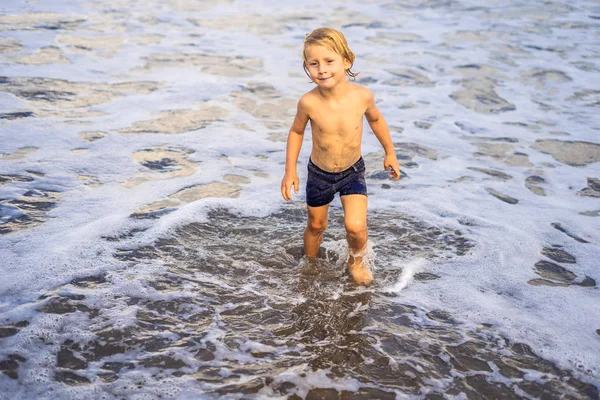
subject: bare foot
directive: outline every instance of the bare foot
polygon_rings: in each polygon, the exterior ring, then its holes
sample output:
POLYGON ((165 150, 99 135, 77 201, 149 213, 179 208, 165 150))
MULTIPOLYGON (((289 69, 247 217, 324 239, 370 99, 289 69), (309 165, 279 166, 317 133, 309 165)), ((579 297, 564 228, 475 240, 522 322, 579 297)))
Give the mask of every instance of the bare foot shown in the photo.
POLYGON ((373 275, 368 266, 362 263, 362 257, 350 257, 348 264, 348 268, 350 273, 356 284, 366 286, 372 283, 373 279, 373 275))

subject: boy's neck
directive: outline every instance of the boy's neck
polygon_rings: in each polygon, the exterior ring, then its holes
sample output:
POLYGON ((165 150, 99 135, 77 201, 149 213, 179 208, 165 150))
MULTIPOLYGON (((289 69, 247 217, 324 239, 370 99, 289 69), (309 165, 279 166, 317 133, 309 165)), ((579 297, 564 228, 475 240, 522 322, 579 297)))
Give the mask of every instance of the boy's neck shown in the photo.
POLYGON ((317 88, 321 96, 327 99, 334 99, 342 96, 347 93, 349 87, 349 83, 347 80, 342 82, 330 89, 325 89, 318 87, 317 88))

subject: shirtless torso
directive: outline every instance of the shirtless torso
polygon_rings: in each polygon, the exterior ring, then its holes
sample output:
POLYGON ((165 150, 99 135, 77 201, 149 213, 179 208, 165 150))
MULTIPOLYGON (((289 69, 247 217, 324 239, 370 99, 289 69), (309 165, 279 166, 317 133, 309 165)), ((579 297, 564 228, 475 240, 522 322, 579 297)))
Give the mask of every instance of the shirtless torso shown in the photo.
POLYGON ((355 163, 361 157, 361 147, 363 128, 363 116, 367 110, 364 89, 353 84, 349 84, 348 93, 341 102, 331 99, 324 99, 316 89, 306 94, 306 104, 312 132, 312 144, 311 159, 317 166, 326 171, 333 172, 343 171, 355 163))
POLYGON ((352 83, 347 83, 343 89, 345 93, 334 97, 324 97, 317 87, 307 93, 300 99, 296 118, 290 131, 301 133, 310 120, 312 135, 312 141, 311 160, 320 168, 326 171, 333 172, 343 171, 355 163, 361 157, 361 147, 363 128, 363 116, 367 115, 368 120, 380 113, 375 107, 369 108, 372 94, 368 90, 352 83))

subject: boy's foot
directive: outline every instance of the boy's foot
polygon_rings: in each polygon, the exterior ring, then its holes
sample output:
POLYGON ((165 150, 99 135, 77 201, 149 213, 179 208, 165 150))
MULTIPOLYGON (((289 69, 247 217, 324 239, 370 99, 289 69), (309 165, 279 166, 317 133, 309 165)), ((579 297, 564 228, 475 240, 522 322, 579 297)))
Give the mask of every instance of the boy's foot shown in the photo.
POLYGON ((362 262, 362 257, 357 257, 352 260, 352 256, 348 264, 348 268, 350 273, 356 284, 366 286, 372 283, 373 279, 373 275, 368 266, 364 265, 362 262))

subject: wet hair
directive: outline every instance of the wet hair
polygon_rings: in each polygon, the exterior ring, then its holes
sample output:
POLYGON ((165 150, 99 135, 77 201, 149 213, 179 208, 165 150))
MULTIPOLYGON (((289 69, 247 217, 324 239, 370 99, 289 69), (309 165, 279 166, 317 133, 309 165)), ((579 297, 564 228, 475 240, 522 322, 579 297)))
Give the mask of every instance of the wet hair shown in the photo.
POLYGON ((324 27, 314 30, 306 36, 304 41, 303 56, 303 67, 306 74, 310 77, 307 66, 306 51, 307 47, 311 45, 316 45, 323 46, 339 55, 350 62, 350 67, 346 71, 346 75, 353 80, 358 74, 351 71, 351 69, 355 60, 355 54, 351 51, 343 34, 339 31, 332 28, 324 27))

